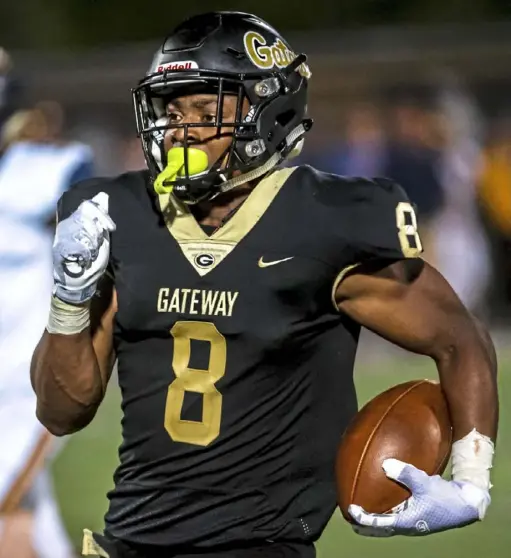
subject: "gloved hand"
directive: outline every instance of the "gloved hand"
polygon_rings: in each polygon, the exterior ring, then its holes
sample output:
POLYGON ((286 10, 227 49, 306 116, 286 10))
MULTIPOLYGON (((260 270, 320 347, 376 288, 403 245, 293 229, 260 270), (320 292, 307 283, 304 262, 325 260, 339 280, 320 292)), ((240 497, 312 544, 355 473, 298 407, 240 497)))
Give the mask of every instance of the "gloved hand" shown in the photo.
POLYGON ((397 535, 416 536, 425 535, 465 526, 483 519, 491 500, 489 492, 468 482, 448 481, 437 475, 431 476, 413 466, 394 459, 387 459, 382 463, 386 475, 407 487, 412 493, 411 497, 387 514, 370 514, 357 505, 351 505, 348 510, 356 523, 353 528, 357 534, 376 537, 385 537, 397 535))
POLYGON ((63 301, 73 304, 80 304, 92 298, 97 288, 97 283, 106 270, 109 261, 110 233, 116 229, 115 224, 108 214, 108 194, 100 192, 90 200, 82 202, 76 211, 57 225, 53 247, 54 285, 54 295, 63 301))

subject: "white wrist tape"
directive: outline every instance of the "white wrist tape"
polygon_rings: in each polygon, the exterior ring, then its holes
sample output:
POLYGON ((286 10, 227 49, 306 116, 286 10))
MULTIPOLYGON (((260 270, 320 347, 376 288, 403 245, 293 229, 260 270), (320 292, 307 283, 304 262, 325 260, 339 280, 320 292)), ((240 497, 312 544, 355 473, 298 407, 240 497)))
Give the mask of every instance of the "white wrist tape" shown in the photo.
POLYGON ((46 328, 49 333, 54 334, 70 335, 79 333, 86 329, 90 324, 90 309, 89 304, 74 305, 66 303, 52 295, 51 301, 49 317, 46 328))
POLYGON ((490 471, 492 465, 494 450, 494 444, 490 438, 481 434, 475 428, 463 438, 455 442, 452 447, 452 479, 458 481, 467 481, 475 485, 484 490, 489 490, 492 486, 490 479, 490 471))

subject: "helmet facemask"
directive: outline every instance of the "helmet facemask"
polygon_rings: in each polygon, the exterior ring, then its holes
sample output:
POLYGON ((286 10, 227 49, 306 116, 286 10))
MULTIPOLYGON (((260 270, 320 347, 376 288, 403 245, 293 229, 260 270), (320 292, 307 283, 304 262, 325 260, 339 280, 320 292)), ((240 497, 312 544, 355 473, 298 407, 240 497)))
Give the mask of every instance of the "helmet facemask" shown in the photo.
POLYGON ((175 70, 159 72, 148 75, 132 93, 137 120, 137 131, 141 139, 145 156, 152 178, 163 188, 170 191, 185 203, 193 204, 205 199, 210 199, 222 192, 261 176, 283 160, 299 143, 312 122, 302 118, 298 112, 288 108, 290 96, 304 94, 303 78, 296 70, 305 57, 297 57, 294 62, 282 70, 244 74, 229 73, 210 70, 175 70), (166 114, 166 104, 179 96, 205 93, 217 95, 215 122, 207 123, 169 123, 166 114), (229 135, 232 140, 226 150, 214 161, 208 161, 207 168, 199 169, 194 158, 195 142, 189 130, 199 128, 215 128, 215 133, 200 143, 205 143, 229 135), (170 162, 175 163, 175 152, 168 157, 165 148, 165 134, 182 128, 181 164, 177 163, 178 172, 169 172, 170 162), (228 94, 236 97, 235 118, 223 121, 224 99, 228 94), (290 123, 295 134, 289 134, 290 123))

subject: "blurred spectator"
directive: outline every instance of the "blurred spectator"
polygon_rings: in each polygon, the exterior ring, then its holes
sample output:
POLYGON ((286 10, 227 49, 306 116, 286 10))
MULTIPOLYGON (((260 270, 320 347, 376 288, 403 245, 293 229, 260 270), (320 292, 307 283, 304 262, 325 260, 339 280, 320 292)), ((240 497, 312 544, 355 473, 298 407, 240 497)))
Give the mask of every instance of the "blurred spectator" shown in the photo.
POLYGON ((141 147, 140 138, 134 137, 125 141, 122 146, 123 160, 123 171, 127 172, 140 170, 146 168, 146 164, 143 151, 141 147))
POLYGON ((23 90, 19 81, 14 74, 13 65, 10 56, 4 48, 0 47, 0 130, 6 120, 10 117, 12 113, 21 108, 23 99, 23 90))
POLYGON ((434 224, 434 251, 436 264, 463 302, 472 311, 480 313, 489 282, 491 271, 491 263, 489 253, 489 245, 479 215, 477 203, 476 187, 482 161, 481 154, 482 150, 481 141, 480 116, 473 100, 459 85, 452 83, 443 88, 440 95, 440 108, 443 119, 444 142, 439 167, 439 177, 443 193, 443 204, 434 224))
POLYGON ((511 116, 501 118, 496 126, 492 129, 493 133, 483 155, 483 162, 480 180, 479 197, 485 213, 502 236, 511 238, 511 116))
POLYGON ((438 138, 437 115, 428 102, 418 95, 414 98, 411 95, 401 100, 394 100, 392 109, 390 113, 390 127, 391 131, 384 174, 397 182, 402 186, 418 209, 418 219, 424 230, 427 226, 431 219, 440 208, 442 203, 442 189, 437 175, 437 171, 441 153, 438 138))
POLYGON ((496 125, 490 128, 490 138, 484 152, 478 192, 483 214, 492 243, 492 250, 494 262, 494 277, 492 282, 491 301, 494 308, 500 310, 499 314, 507 313, 511 299, 511 116, 501 115, 497 120, 496 125))
POLYGON ((382 175, 386 158, 386 148, 385 135, 381 119, 376 105, 368 103, 358 103, 348 108, 345 119, 344 138, 341 131, 337 142, 329 143, 320 150, 313 151, 308 162, 302 156, 300 161, 311 163, 315 166, 325 171, 347 176, 373 177, 382 175))
POLYGON ((0 430, 2 434, 2 451, 0 457, 0 519, 0 555, 22 557, 35 555, 39 558, 71 558, 73 551, 60 518, 48 469, 49 459, 56 450, 55 442, 35 417, 36 399, 31 386, 29 372, 31 356, 47 323, 52 286, 52 231, 50 227, 59 197, 74 181, 90 176, 93 169, 91 150, 83 144, 66 143, 61 140, 63 117, 61 108, 54 103, 42 103, 34 108, 14 113, 4 125, 0 139, 2 154, 0 161, 0 363, 0 430))
POLYGON ((345 141, 340 153, 337 173, 342 175, 372 177, 381 176, 385 166, 386 156, 386 140, 379 112, 373 104, 367 103, 353 106, 348 112, 346 120, 345 141))

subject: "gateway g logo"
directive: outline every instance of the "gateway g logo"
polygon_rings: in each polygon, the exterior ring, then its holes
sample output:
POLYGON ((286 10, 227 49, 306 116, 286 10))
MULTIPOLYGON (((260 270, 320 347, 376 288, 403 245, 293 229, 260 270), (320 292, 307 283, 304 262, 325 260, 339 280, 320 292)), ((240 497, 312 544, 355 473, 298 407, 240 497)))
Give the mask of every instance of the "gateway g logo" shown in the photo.
MULTIPOLYGON (((268 70, 274 67, 283 68, 287 66, 296 58, 296 54, 286 47, 280 38, 276 39, 272 45, 268 45, 265 38, 259 32, 251 31, 244 34, 244 45, 246 53, 253 64, 259 68, 268 70)), ((298 71, 304 78, 308 79, 312 76, 309 68, 305 63, 299 66, 298 71)))
POLYGON ((203 254, 198 254, 195 258, 195 262, 198 267, 203 268, 207 268, 214 264, 215 260, 214 256, 208 253, 201 253, 203 254))

